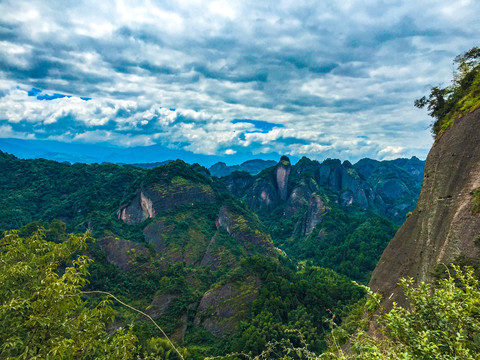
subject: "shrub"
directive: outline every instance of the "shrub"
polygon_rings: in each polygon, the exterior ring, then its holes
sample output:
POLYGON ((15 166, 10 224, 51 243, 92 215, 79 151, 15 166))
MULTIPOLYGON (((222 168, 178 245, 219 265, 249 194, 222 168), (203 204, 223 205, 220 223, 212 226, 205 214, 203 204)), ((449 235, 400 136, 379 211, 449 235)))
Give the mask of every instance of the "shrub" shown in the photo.
POLYGON ((473 191, 473 204, 472 213, 476 214, 480 213, 480 189, 477 189, 473 191))

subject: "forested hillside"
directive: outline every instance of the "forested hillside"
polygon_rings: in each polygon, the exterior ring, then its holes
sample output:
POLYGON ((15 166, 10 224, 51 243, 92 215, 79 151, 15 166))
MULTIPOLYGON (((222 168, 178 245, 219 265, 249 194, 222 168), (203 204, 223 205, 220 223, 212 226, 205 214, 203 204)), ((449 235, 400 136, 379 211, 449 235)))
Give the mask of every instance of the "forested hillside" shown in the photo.
MULTIPOLYGON (((63 242, 69 232, 82 233, 89 230, 95 240, 89 240, 85 254, 94 260, 89 269, 87 290, 108 291, 146 312, 161 325, 174 341, 189 349, 192 359, 232 351, 260 352, 269 341, 297 337, 284 331, 291 328, 300 330, 314 351, 325 349, 324 335, 329 326, 324 320, 333 316, 338 320, 363 296, 363 290, 353 285, 348 278, 365 282, 396 226, 381 215, 397 203, 381 201, 375 190, 383 180, 378 177, 385 165, 376 161, 360 176, 351 165, 330 160, 322 164, 304 158, 292 167, 287 158, 256 176, 235 172, 222 179, 212 177, 206 168, 177 161, 150 170, 134 166, 69 164, 43 160, 22 160, 1 152, 1 207, 0 222, 2 230, 21 228, 19 235, 29 237, 43 225, 47 241, 63 242), (270 191, 266 200, 261 194, 270 191)), ((133 333, 144 348, 158 333, 152 324, 117 304, 113 329, 134 324, 133 333)), ((388 181, 406 181, 408 171, 388 163, 388 181)), ((95 304, 90 295, 86 303, 95 304)))
MULTIPOLYGON (((211 178, 207 170, 197 165, 191 166, 179 161, 151 169, 114 165, 72 165, 43 160, 24 160, 2 153, 0 163, 3 175, 1 179, 2 205, 1 224, 3 230, 21 228, 19 235, 26 237, 31 236, 41 224, 46 227, 45 234, 47 240, 57 242, 65 241, 68 232, 82 233, 89 230, 96 240, 88 240, 85 254, 94 260, 89 269, 87 290, 109 291, 134 306, 144 310, 161 325, 174 341, 187 347, 192 358, 238 350, 260 351, 268 341, 288 336, 283 330, 294 327, 305 333, 312 348, 318 351, 325 347, 324 334, 329 326, 322 320, 336 313, 338 319, 362 296, 362 290, 356 287, 345 277, 331 270, 306 264, 297 267, 295 258, 285 257, 274 245, 267 228, 253 211, 227 191, 222 182, 211 178)), ((138 337, 140 345, 145 347, 151 338, 159 335, 152 324, 117 304, 113 329, 133 325, 133 334, 138 337)), ((91 304, 95 303, 91 296, 84 299, 91 304)))

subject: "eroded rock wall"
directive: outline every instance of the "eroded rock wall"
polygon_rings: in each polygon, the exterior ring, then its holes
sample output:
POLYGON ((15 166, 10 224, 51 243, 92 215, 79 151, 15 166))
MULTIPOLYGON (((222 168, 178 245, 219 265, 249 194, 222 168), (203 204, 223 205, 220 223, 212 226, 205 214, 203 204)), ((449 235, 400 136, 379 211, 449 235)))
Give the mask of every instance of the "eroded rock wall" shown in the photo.
POLYGON ((480 188, 480 108, 456 121, 454 125, 434 144, 426 160, 422 189, 416 208, 397 233, 385 250, 371 278, 370 287, 384 296, 383 306, 389 309, 394 301, 404 305, 403 293, 397 284, 402 277, 412 277, 418 281, 429 281, 433 279, 433 270, 442 263, 458 262, 476 264, 480 263, 480 246, 474 243, 480 232, 480 215, 472 213, 473 203, 473 190, 480 188))

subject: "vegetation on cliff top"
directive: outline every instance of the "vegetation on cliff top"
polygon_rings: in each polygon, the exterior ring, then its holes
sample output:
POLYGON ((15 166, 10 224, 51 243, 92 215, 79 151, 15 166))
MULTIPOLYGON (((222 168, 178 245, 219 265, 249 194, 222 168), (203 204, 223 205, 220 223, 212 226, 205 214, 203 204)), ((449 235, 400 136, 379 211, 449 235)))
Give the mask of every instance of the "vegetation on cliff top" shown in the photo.
POLYGON ((415 106, 421 108, 427 106, 429 113, 435 120, 432 126, 432 131, 435 137, 440 135, 453 125, 454 121, 459 117, 474 110, 480 106, 480 47, 473 47, 472 49, 456 57, 454 61, 457 67, 452 84, 444 88, 436 86, 431 88, 431 91, 428 97, 424 96, 422 98, 415 100, 415 106))

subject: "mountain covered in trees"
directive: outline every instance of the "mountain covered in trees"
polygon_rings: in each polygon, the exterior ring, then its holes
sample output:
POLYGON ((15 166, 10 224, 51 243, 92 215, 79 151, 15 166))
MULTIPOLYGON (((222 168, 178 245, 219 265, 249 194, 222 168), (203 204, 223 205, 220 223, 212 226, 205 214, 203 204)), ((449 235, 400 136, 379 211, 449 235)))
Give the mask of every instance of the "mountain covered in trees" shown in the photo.
MULTIPOLYGON (((284 156, 276 165, 263 170, 257 175, 236 171, 224 177, 215 177, 205 168, 197 164, 189 165, 179 160, 150 169, 127 165, 70 164, 40 159, 22 160, 5 153, 0 153, 0 167, 4 175, 0 178, 1 200, 0 226, 2 230, 20 228, 21 236, 30 236, 39 226, 44 225, 47 240, 62 242, 69 232, 82 233, 88 230, 96 240, 88 242, 86 254, 95 261, 90 267, 87 289, 109 291, 145 311, 160 324, 175 341, 189 348, 193 358, 242 350, 257 353, 271 340, 289 336, 283 331, 292 327, 303 330, 312 349, 319 351, 325 347, 324 335, 329 326, 323 321, 334 314, 339 318, 363 297, 363 290, 353 285, 349 279, 366 282, 381 253, 406 213, 413 208, 424 164, 416 158, 382 162, 365 159, 354 165, 336 160, 327 160, 321 163, 304 158, 294 165, 284 156)), ((133 332, 144 346, 156 333, 153 325, 119 307, 111 329, 133 325, 133 332)))
POLYGON ((246 161, 241 164, 237 165, 232 165, 228 166, 223 162, 218 162, 208 168, 209 171, 212 176, 221 177, 226 176, 236 171, 242 171, 247 172, 253 175, 257 174, 261 171, 265 169, 276 165, 277 161, 270 160, 255 159, 246 161))

